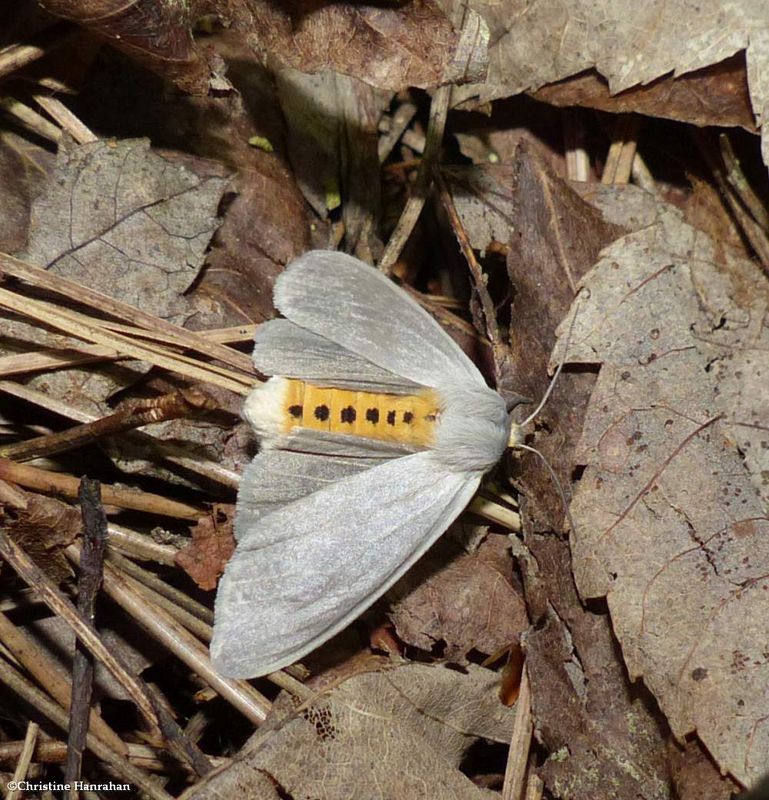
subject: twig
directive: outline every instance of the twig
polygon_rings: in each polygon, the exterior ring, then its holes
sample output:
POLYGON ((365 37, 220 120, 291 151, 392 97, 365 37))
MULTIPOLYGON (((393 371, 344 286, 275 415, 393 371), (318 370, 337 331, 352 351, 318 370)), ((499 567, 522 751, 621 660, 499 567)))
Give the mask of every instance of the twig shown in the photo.
POLYGON ((416 103, 407 101, 399 104, 396 110, 390 118, 390 127, 384 134, 380 136, 378 143, 378 157, 380 164, 384 162, 390 154, 393 148, 414 117, 417 111, 417 107, 416 103))
MULTIPOLYGON (((0 639, 18 662, 36 681, 40 686, 44 686, 49 694, 63 709, 68 710, 70 705, 71 683, 69 673, 55 660, 23 629, 13 624, 4 613, 0 613, 0 639)), ((126 746, 121 739, 94 710, 90 712, 90 730, 100 739, 119 755, 126 755, 126 746)))
POLYGON ((199 777, 203 777, 213 770, 213 765, 199 747, 186 736, 181 728, 173 717, 167 705, 167 701, 160 694, 159 690, 153 685, 147 683, 145 687, 157 714, 164 740, 169 743, 170 747, 180 758, 181 763, 189 763, 199 777))
MULTIPOLYGON (((187 504, 172 500, 166 497, 129 488, 110 486, 102 486, 102 493, 105 504, 130 509, 182 519, 198 519, 202 514, 201 510, 187 504)), ((16 463, 7 459, 0 458, 0 479, 48 494, 63 495, 70 498, 76 498, 80 481, 75 477, 16 463)))
MULTIPOLYGON (((231 488, 236 488, 239 484, 239 475, 218 463, 204 458, 197 454, 192 454, 180 445, 158 439, 148 433, 133 431, 126 435, 131 442, 142 447, 146 451, 145 458, 172 464, 188 473, 231 488)), ((54 397, 13 381, 0 381, 0 392, 6 393, 70 420, 83 423, 94 421, 96 417, 63 402, 54 397)))
MULTIPOLYGON (((68 714, 46 695, 3 660, 0 658, 0 682, 36 709, 44 716, 64 732, 68 728, 68 714)), ((105 762, 125 781, 144 792, 151 800, 173 800, 172 796, 167 793, 161 788, 142 771, 112 750, 91 733, 86 736, 88 749, 105 762)))
POLYGON ((769 238, 766 233, 750 214, 746 210, 731 183, 727 180, 725 169, 712 144, 703 132, 699 130, 693 130, 691 134, 701 154, 705 160, 724 198, 736 221, 758 257, 765 273, 769 275, 769 238))
POLYGON ((10 74, 35 61, 63 45, 79 33, 77 28, 69 24, 62 23, 52 26, 37 38, 33 44, 18 44, 9 46, 0 51, 0 77, 10 74))
MULTIPOLYGON (((226 679, 214 670, 202 645, 164 611, 147 603, 135 587, 131 578, 123 575, 109 563, 105 565, 104 590, 116 602, 151 635, 167 647, 191 669, 205 680, 225 699, 241 711, 245 716, 256 724, 263 722, 271 707, 269 701, 261 696, 245 681, 226 679)), ((65 551, 68 557, 76 562, 79 558, 79 548, 71 544, 65 551)))
POLYGON ((0 527, 0 555, 8 564, 30 587, 34 588, 39 598, 72 629, 93 655, 100 660, 126 691, 136 704, 142 714, 153 729, 158 732, 157 719, 153 708, 138 682, 115 657, 98 635, 80 615, 69 599, 64 595, 54 583, 17 544, 10 539, 4 530, 0 527))
POLYGON ((215 408, 215 402, 207 394, 191 389, 176 391, 156 398, 127 400, 111 415, 59 432, 0 446, 0 457, 10 458, 16 461, 23 461, 42 456, 50 456, 80 447, 106 436, 110 436, 149 424, 172 419, 189 417, 215 408))
POLYGON ((523 792, 526 781, 526 776, 533 726, 531 711, 531 704, 530 685, 525 667, 522 674, 520 690, 516 705, 516 712, 512 737, 508 757, 502 793, 503 800, 523 800, 523 792))
MULTIPOLYGON (((104 556, 107 540, 107 522, 101 502, 99 482, 83 477, 78 493, 83 523, 83 557, 81 561, 78 582, 77 608, 79 613, 91 626, 95 628, 95 603, 102 579, 104 556)), ((86 743, 93 685, 94 665, 92 657, 80 640, 76 639, 72 670, 72 697, 70 705, 70 724, 68 734, 68 750, 65 774, 66 783, 73 784, 80 779, 82 767, 82 756, 86 743)), ((77 800, 78 792, 73 787, 69 792, 71 800, 77 800)))
POLYGON ((727 134, 721 133, 718 138, 721 155, 726 169, 726 179, 740 198, 753 218, 764 231, 769 231, 769 212, 761 200, 754 191, 744 173, 727 134))
POLYGON ((566 159, 566 173, 568 178, 575 181, 588 182, 590 175, 590 159, 584 144, 584 132, 583 115, 581 109, 564 109, 562 114, 563 122, 563 129, 564 147, 566 159))
POLYGON ((640 118, 633 114, 622 114, 617 121, 612 136, 612 140, 601 180, 602 184, 625 184, 629 182, 634 158, 637 146, 638 133, 640 128, 640 118))
POLYGON ((47 94, 37 93, 33 95, 36 102, 79 144, 86 144, 91 142, 98 141, 98 137, 66 106, 57 98, 47 94))
POLYGON ((396 226, 390 237, 378 266, 381 271, 389 275, 401 252, 412 232, 420 215, 428 194, 433 164, 439 154, 445 128, 451 97, 451 85, 439 87, 435 90, 432 101, 424 151, 417 173, 415 184, 396 226))
POLYGON ((60 276, 0 252, 0 272, 13 276, 33 286, 55 292, 99 312, 133 324, 148 331, 156 331, 168 335, 180 347, 201 353, 253 375, 254 371, 250 358, 246 355, 216 342, 209 341, 204 334, 182 328, 67 278, 60 276))
MULTIPOLYGON (((17 762, 13 777, 13 781, 17 785, 26 778, 35 748, 37 743, 39 731, 39 726, 34 722, 30 721, 28 724, 22 751, 17 762)), ((16 800, 22 796, 20 789, 16 788, 7 792, 5 800, 16 800)))
POLYGON ((499 350, 507 350, 500 337, 496 316, 496 310, 487 288, 487 279, 481 267, 476 258, 463 225, 445 181, 439 171, 435 169, 434 177, 443 206, 447 214, 456 238, 470 270, 476 292, 480 301, 484 319, 486 336, 491 344, 496 357, 495 362, 499 363, 504 356, 499 350))

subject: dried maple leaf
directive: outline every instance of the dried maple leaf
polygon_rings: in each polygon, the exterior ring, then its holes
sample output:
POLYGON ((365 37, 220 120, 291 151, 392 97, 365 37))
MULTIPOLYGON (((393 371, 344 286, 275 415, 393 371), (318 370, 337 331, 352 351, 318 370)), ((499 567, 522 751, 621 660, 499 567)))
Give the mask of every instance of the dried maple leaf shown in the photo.
POLYGON ((32 493, 26 493, 27 505, 24 509, 16 509, 12 514, 4 513, 6 527, 14 539, 57 584, 72 576, 73 572, 62 550, 80 534, 82 527, 81 515, 77 509, 56 499, 32 493))
POLYGON ((445 658, 462 662, 472 648, 489 656, 516 641, 522 631, 529 626, 523 599, 512 584, 512 560, 506 536, 492 536, 482 543, 474 553, 464 553, 448 538, 441 539, 431 550, 429 554, 397 584, 390 596, 396 596, 391 616, 399 636, 403 641, 429 651, 437 642, 446 642, 445 658))
POLYGON ((576 525, 572 541, 575 576, 583 598, 606 597, 631 678, 644 677, 678 738, 695 731, 721 768, 745 784, 760 777, 769 756, 769 657, 769 638, 765 622, 769 615, 769 521, 766 517, 769 405, 759 386, 769 367, 769 337, 765 320, 769 286, 752 264, 733 256, 684 222, 678 212, 637 190, 597 194, 608 214, 637 229, 610 246, 582 283, 591 290, 578 315, 568 360, 601 364, 578 450, 578 462, 587 465, 571 506, 576 525))
POLYGON ((426 800, 437 796, 449 800, 489 800, 497 794, 478 788, 458 769, 465 751, 480 738, 508 742, 515 712, 501 705, 496 694, 498 674, 470 664, 467 674, 445 668, 413 664, 382 671, 359 674, 326 691, 298 715, 288 703, 278 703, 277 714, 290 713, 282 725, 269 738, 257 733, 254 742, 256 747, 227 768, 213 773, 185 794, 185 800, 231 796, 236 791, 256 800, 276 800, 280 797, 322 797, 328 800, 376 797, 382 800, 426 800))
POLYGON ((175 555, 176 564, 186 571, 199 587, 204 590, 213 590, 216 586, 218 578, 222 573, 226 563, 234 551, 235 543, 232 527, 234 507, 230 505, 216 504, 213 508, 211 514, 203 518, 191 528, 192 541, 175 555))

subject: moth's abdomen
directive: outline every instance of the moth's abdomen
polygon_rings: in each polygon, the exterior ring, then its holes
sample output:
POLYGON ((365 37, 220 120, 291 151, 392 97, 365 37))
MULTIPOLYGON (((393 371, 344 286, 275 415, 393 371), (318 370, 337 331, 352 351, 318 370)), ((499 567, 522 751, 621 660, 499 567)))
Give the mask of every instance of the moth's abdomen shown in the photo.
POLYGON ((268 440, 287 434, 295 427, 338 434, 343 434, 428 448, 434 444, 441 410, 438 396, 434 391, 426 389, 414 395, 398 395, 320 386, 302 380, 278 377, 271 379, 251 393, 245 404, 244 414, 259 435, 268 440))

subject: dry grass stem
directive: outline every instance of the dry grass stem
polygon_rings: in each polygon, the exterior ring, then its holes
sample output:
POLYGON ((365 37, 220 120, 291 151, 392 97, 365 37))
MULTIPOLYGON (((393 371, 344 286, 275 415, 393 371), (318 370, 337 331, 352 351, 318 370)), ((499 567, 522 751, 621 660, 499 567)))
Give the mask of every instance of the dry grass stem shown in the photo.
POLYGON ((141 686, 112 653, 98 635, 79 614, 71 602, 23 550, 10 539, 4 531, 0 529, 0 555, 8 564, 29 586, 33 587, 42 601, 73 630, 75 634, 95 657, 100 660, 131 697, 151 727, 159 734, 157 717, 153 708, 141 686))
POLYGON ((491 499, 477 495, 469 505, 467 510, 489 521, 503 526, 514 532, 519 532, 521 529, 521 521, 519 513, 500 504, 491 499))
POLYGON ((526 669, 524 668, 522 675, 520 690, 516 705, 516 712, 513 733, 508 754, 508 758, 502 794, 503 800, 523 800, 524 790, 526 783, 527 768, 533 728, 530 687, 526 669))
MULTIPOLYGON (((176 606, 187 611, 191 615, 209 627, 213 625, 213 612, 205 606, 201 604, 184 592, 166 583, 154 573, 144 569, 129 559, 109 550, 108 558, 115 566, 139 583, 151 589, 155 594, 163 596, 176 606)), ((176 564, 173 559, 170 564, 176 564)))
POLYGON ((61 130, 36 111, 13 97, 0 98, 0 108, 30 131, 47 140, 57 144, 61 136, 61 130))
POLYGON ((590 157, 584 145, 585 130, 580 109, 563 109, 563 130, 564 148, 566 160, 566 175, 571 181, 587 182, 590 177, 590 157))
POLYGON ((174 566, 178 548, 167 544, 163 544, 155 541, 145 534, 112 523, 108 526, 109 544, 108 558, 113 555, 120 558, 116 551, 130 557, 125 559, 134 558, 144 561, 149 561, 168 566, 174 566))
POLYGON ((640 127, 640 119, 637 115, 625 114, 618 118, 607 157, 601 180, 602 184, 627 184, 630 179, 634 159, 637 147, 638 134, 640 127))
POLYGON ((135 558, 141 561, 152 561, 172 568, 176 563, 176 556, 178 549, 167 544, 162 544, 151 539, 146 533, 142 533, 111 523, 106 530, 109 536, 109 549, 107 556, 117 555, 113 551, 118 551, 131 558, 135 558))
MULTIPOLYGON (((272 705, 245 681, 227 679, 216 673, 211 664, 205 647, 167 613, 161 609, 151 606, 137 589, 133 579, 121 574, 111 565, 106 564, 104 578, 104 591, 150 634, 164 645, 194 672, 201 677, 224 698, 255 724, 262 724, 272 705)), ((72 544, 65 552, 76 563, 79 559, 79 548, 72 544)))
POLYGON ((0 307, 86 341, 112 348, 119 352, 198 381, 210 383, 240 394, 246 394, 254 383, 253 378, 167 350, 161 347, 143 343, 111 330, 100 320, 42 301, 32 299, 0 287, 0 307))
MULTIPOLYGON (((0 639, 19 664, 37 681, 64 710, 70 710, 71 676, 58 662, 51 658, 43 648, 20 627, 11 622, 5 614, 0 613, 0 639)), ((125 756, 126 748, 121 739, 92 708, 89 719, 91 731, 115 752, 125 756)))
POLYGON ((35 43, 25 44, 14 44, 0 50, 0 78, 17 71, 39 59, 66 43, 78 34, 78 29, 66 23, 53 24, 37 37, 35 43))
POLYGON ((97 141, 98 137, 65 105, 58 98, 47 94, 38 93, 33 96, 36 102, 79 144, 84 144, 97 141))
MULTIPOLYGON (((39 727, 36 723, 30 721, 27 726, 27 730, 23 744, 23 748, 19 756, 13 775, 13 781, 17 784, 26 779, 34 751, 38 741, 39 727)), ((17 789, 9 790, 6 795, 6 800, 16 800, 22 796, 21 790, 17 789)))
MULTIPOLYGON (((119 508, 138 510, 146 513, 190 520, 197 520, 204 513, 195 507, 155 494, 140 491, 134 488, 104 485, 102 491, 105 505, 115 506, 119 508)), ((0 457, 0 478, 43 493, 76 498, 79 484, 78 478, 18 463, 0 457)))
POLYGON ((182 328, 139 309, 68 279, 0 252, 0 271, 39 288, 58 293, 78 303, 92 308, 100 314, 106 314, 134 325, 143 330, 166 334, 179 346, 209 356, 253 376, 254 372, 250 357, 214 341, 199 333, 182 328))
MULTIPOLYGON (((0 660, 0 681, 9 689, 24 700, 60 729, 66 732, 68 724, 68 715, 61 707, 4 661, 0 660)), ((173 800, 172 796, 162 789, 141 770, 106 745, 95 734, 90 733, 86 736, 88 749, 105 762, 126 782, 141 790, 152 800, 173 800)))

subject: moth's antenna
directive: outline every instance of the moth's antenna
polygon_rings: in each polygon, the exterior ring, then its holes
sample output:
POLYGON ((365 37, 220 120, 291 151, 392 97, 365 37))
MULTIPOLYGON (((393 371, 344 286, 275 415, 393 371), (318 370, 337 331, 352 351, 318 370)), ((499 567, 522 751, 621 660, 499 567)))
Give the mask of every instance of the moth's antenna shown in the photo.
POLYGON ((574 314, 570 323, 565 343, 564 354, 540 402, 536 408, 519 426, 524 427, 532 421, 539 414, 551 395, 557 380, 565 363, 568 350, 570 344, 574 326, 579 308, 577 303, 574 314))
POLYGON ((537 455, 548 471, 557 489, 561 499, 564 511, 572 533, 576 533, 576 527, 567 502, 566 496, 560 481, 552 467, 543 454, 534 448, 523 444, 516 444, 515 449, 522 449, 537 455))
POLYGON ((542 399, 535 410, 520 424, 512 424, 511 429, 509 446, 516 449, 522 449, 535 454, 543 463, 555 485, 560 496, 566 517, 572 532, 576 532, 576 527, 568 505, 564 490, 553 468, 541 452, 532 447, 528 446, 523 443, 524 434, 522 429, 534 419, 539 414, 551 395, 557 380, 565 363, 579 307, 577 302, 569 327, 565 343, 564 354, 554 374, 542 399))

